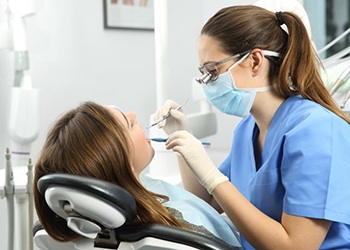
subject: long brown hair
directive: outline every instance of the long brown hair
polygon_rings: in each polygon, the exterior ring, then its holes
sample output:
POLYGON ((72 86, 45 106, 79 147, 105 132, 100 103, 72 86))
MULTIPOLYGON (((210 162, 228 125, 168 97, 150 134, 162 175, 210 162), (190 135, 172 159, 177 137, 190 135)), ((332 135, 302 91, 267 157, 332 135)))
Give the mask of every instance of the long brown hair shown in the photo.
POLYGON ((280 26, 280 22, 275 14, 261 7, 250 5, 243 5, 224 8, 219 11, 212 17, 208 21, 202 29, 201 33, 214 38, 221 43, 222 51, 233 55, 257 48, 279 52, 281 56, 277 59, 266 56, 270 62, 270 70, 269 74, 270 80, 276 82, 276 90, 278 95, 285 99, 293 95, 299 95, 316 102, 335 113, 350 124, 350 119, 345 115, 335 103, 325 86, 321 78, 319 71, 322 67, 320 60, 312 44, 304 24, 298 16, 291 12, 282 12, 282 18, 288 29, 288 35, 280 26))
POLYGON ((118 122, 110 112, 104 107, 92 102, 87 102, 65 114, 58 119, 50 130, 35 166, 34 189, 34 198, 36 211, 41 224, 51 237, 59 241, 69 241, 79 236, 69 229, 65 220, 56 216, 48 206, 43 195, 38 192, 36 185, 40 177, 52 173, 66 173, 97 178, 114 183, 123 187, 132 194, 136 201, 137 205, 137 218, 130 224, 160 223, 179 227, 183 227, 168 211, 158 200, 166 201, 168 197, 147 191, 139 182, 134 175, 132 171, 130 158, 132 153, 131 143, 126 130, 122 124, 118 122))

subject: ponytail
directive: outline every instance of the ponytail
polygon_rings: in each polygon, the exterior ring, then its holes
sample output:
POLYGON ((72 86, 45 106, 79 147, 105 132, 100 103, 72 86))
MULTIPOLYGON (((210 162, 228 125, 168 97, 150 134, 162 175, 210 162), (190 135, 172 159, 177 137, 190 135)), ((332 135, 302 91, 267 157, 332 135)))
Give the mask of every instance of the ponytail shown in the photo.
POLYGON ((280 14, 276 14, 278 22, 280 23, 281 17, 288 30, 288 40, 283 60, 281 64, 277 79, 277 90, 280 95, 285 98, 289 96, 299 94, 305 98, 318 103, 339 116, 350 124, 350 120, 340 109, 336 104, 326 88, 320 75, 319 71, 323 66, 308 35, 307 30, 298 16, 291 12, 280 12, 280 14))

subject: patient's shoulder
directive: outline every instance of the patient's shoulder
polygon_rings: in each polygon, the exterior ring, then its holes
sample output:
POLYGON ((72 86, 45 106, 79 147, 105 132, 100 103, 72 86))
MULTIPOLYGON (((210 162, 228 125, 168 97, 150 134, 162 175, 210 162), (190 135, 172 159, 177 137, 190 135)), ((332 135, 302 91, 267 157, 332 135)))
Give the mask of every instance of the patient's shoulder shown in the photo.
POLYGON ((182 213, 178 210, 174 208, 168 207, 166 207, 169 212, 183 225, 185 226, 185 228, 191 231, 203 234, 209 237, 217 239, 222 241, 202 225, 198 225, 191 223, 183 218, 183 217, 182 213))

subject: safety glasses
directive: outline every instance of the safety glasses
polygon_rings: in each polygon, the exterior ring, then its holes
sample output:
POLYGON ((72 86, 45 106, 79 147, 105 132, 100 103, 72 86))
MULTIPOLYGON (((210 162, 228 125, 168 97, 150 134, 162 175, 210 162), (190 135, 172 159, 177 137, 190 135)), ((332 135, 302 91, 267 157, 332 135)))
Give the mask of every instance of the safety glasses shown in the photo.
MULTIPOLYGON (((244 60, 248 56, 251 51, 251 50, 242 53, 238 54, 235 55, 225 59, 218 62, 209 63, 202 66, 198 67, 199 70, 202 74, 203 75, 195 79, 198 83, 203 84, 208 84, 210 80, 211 81, 216 81, 219 75, 219 71, 217 67, 219 65, 234 59, 236 58, 243 57, 239 60, 244 60)), ((278 52, 267 50, 262 50, 264 56, 280 57, 280 53, 278 52)), ((239 61, 236 62, 239 63, 239 61)))
POLYGON ((239 58, 243 53, 239 54, 237 54, 228 58, 222 60, 218 62, 209 63, 199 67, 198 68, 202 76, 199 77, 195 79, 198 83, 203 84, 208 84, 210 80, 211 81, 215 81, 218 77, 219 75, 219 71, 217 67, 219 65, 234 59, 237 58, 239 58))

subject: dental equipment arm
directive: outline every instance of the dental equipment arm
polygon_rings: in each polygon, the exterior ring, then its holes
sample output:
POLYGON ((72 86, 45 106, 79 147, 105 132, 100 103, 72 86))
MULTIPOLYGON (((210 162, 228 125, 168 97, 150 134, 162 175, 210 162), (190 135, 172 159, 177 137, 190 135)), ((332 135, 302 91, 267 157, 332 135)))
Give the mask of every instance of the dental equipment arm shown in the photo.
POLYGON ((8 226, 7 235, 7 245, 8 243, 7 249, 9 250, 13 250, 14 248, 14 188, 13 173, 11 161, 11 156, 10 151, 7 147, 5 156, 6 158, 5 182, 5 193, 7 200, 7 207, 8 219, 7 228, 8 226))
POLYGON ((217 122, 216 113, 212 111, 212 106, 209 102, 204 92, 202 87, 196 80, 192 80, 192 95, 193 101, 199 103, 199 112, 187 114, 188 125, 191 129, 192 134, 197 138, 201 139, 215 134, 217 133, 217 122))
POLYGON ((318 53, 319 55, 326 51, 327 50, 335 44, 344 37, 350 33, 350 28, 349 28, 340 35, 332 41, 318 51, 318 53))
POLYGON ((340 106, 341 109, 344 109, 347 102, 350 98, 350 90, 349 90, 343 100, 340 106))
MULTIPOLYGON (((332 95, 337 91, 339 87, 343 85, 348 79, 350 75, 350 66, 348 67, 343 71, 334 84, 329 92, 332 95)), ((346 100, 347 101, 349 98, 346 100)))
POLYGON ((27 229, 32 227, 33 216, 34 211, 30 208, 33 204, 30 189, 31 182, 27 183, 32 177, 32 167, 31 163, 27 167, 27 162, 30 151, 31 144, 37 137, 39 133, 39 121, 38 117, 39 99, 38 91, 32 88, 30 81, 28 51, 27 46, 25 17, 34 14, 34 0, 4 0, 6 11, 4 14, 1 8, 0 29, 0 49, 8 50, 8 62, 11 62, 11 68, 7 62, 3 68, 6 72, 0 76, 5 82, 0 81, 2 86, 9 86, 8 92, 1 91, 4 96, 8 96, 10 108, 7 107, 7 101, 1 112, 8 112, 10 115, 1 121, 6 125, 6 133, 9 134, 11 153, 9 149, 6 150, 6 165, 5 174, 6 178, 5 191, 7 201, 8 232, 7 239, 8 250, 23 249, 29 250, 33 249, 30 233, 27 229))
POLYGON ((322 61, 323 65, 325 68, 335 66, 337 66, 340 60, 348 54, 350 53, 350 47, 346 47, 346 48, 327 58, 323 60, 322 61))
MULTIPOLYGON (((32 226, 34 223, 33 217, 34 215, 34 206, 33 187, 33 166, 31 158, 30 157, 28 161, 27 172, 27 183, 28 203, 28 232, 31 232, 32 228, 32 226)), ((33 250, 34 246, 33 238, 31 237, 29 237, 29 250, 33 250)))
POLYGON ((9 5, 7 1, 4 3, 5 7, 5 11, 2 13, 0 13, 4 15, 3 16, 0 20, 0 50, 3 49, 12 50, 13 48, 12 30, 11 13, 9 5))

